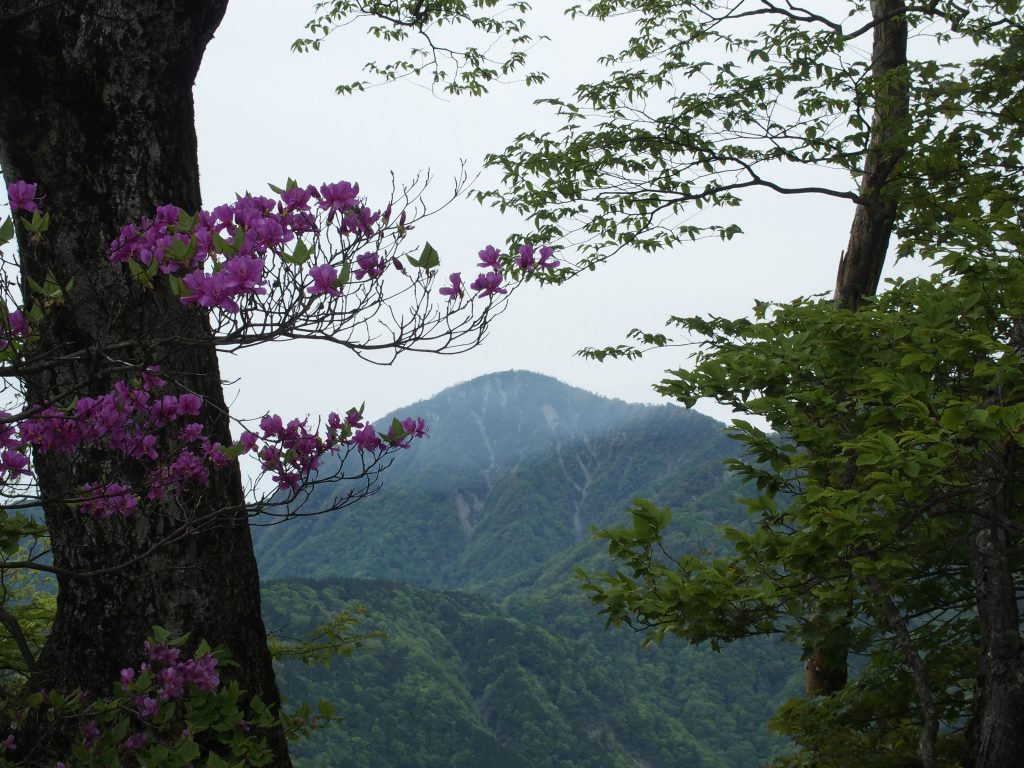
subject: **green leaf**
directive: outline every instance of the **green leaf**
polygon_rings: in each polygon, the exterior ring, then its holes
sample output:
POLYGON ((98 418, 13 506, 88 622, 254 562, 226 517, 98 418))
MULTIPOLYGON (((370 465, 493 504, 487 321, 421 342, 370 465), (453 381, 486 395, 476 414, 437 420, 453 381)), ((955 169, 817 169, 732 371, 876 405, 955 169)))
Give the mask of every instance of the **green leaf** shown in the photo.
POLYGON ((228 256, 234 256, 238 251, 236 245, 228 241, 219 234, 214 233, 212 239, 215 252, 228 256))
POLYGON ((298 239, 292 252, 283 254, 282 258, 285 262, 298 265, 303 265, 308 261, 311 252, 309 248, 302 239, 298 239))
POLYGON ((392 442, 398 442, 406 436, 406 431, 401 421, 395 416, 390 426, 389 432, 392 442))
POLYGON ((955 406, 944 409, 940 418, 940 423, 942 427, 951 431, 957 431, 967 422, 968 416, 967 410, 960 406, 955 406))
POLYGON ((0 247, 13 239, 15 230, 13 220, 11 217, 6 217, 0 225, 0 247))
POLYGON ((32 218, 28 219, 21 217, 20 219, 24 226, 32 233, 36 235, 40 235, 48 230, 50 220, 50 216, 48 212, 41 216, 38 211, 32 213, 32 218))
POLYGON ((180 297, 192 294, 183 280, 183 279, 174 274, 168 274, 167 277, 170 290, 173 296, 180 297))
POLYGON ((438 253, 428 241, 423 248, 419 258, 408 257, 411 265, 417 268, 428 270, 437 268, 440 264, 440 258, 438 253))
POLYGON ((45 294, 44 288, 35 280, 30 276, 26 274, 25 279, 31 291, 41 295, 45 294))
POLYGON ((177 232, 192 232, 194 229, 199 219, 199 214, 189 214, 183 210, 179 210, 179 216, 176 228, 177 232))
POLYGON ((900 449, 896 441, 888 434, 884 432, 878 433, 878 438, 884 448, 892 455, 898 454, 900 449))

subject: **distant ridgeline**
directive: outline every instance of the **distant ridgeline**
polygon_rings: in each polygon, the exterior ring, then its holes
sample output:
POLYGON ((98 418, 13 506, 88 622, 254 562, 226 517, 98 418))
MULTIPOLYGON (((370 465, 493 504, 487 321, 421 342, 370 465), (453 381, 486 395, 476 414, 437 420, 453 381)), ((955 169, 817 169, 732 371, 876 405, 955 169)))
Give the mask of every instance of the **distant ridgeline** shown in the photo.
MULTIPOLYGON (((348 510, 252 530, 264 578, 284 579, 265 586, 267 625, 295 636, 358 602, 368 609, 364 629, 382 629, 390 636, 378 649, 335 661, 329 670, 286 664, 280 670, 283 691, 292 701, 328 698, 347 720, 295 748, 298 767, 427 768, 431 766, 558 768, 713 766, 755 767, 783 746, 765 728, 778 703, 798 691, 796 651, 756 640, 717 654, 669 640, 660 647, 641 649, 641 638, 628 630, 607 630, 572 577, 574 567, 601 568, 605 561, 603 545, 591 539, 590 528, 623 524, 630 500, 640 494, 674 510, 673 552, 718 546, 714 526, 742 520, 738 485, 726 476, 722 462, 734 448, 716 421, 674 406, 643 406, 605 399, 534 373, 510 372, 481 377, 402 410, 402 415, 423 416, 431 436, 400 456, 383 475, 384 490, 348 510)), ((335 493, 321 486, 304 510, 326 506, 335 493)))

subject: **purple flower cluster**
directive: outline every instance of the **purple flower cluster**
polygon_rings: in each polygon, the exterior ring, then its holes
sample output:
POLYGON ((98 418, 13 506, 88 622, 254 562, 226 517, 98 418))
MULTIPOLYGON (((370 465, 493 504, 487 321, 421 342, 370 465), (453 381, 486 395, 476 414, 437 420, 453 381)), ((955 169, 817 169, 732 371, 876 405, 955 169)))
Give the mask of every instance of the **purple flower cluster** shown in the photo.
POLYGON ((392 448, 406 448, 410 447, 412 439, 425 437, 426 433, 425 421, 421 418, 408 418, 393 422, 385 436, 379 436, 372 424, 358 425, 351 438, 350 444, 355 445, 361 452, 366 451, 372 452, 392 448))
POLYGON ((381 450, 384 444, 376 432, 374 425, 367 424, 354 430, 351 443, 357 447, 360 452, 373 452, 381 450))
POLYGON ((449 280, 449 285, 438 290, 440 294, 448 297, 450 301, 457 299, 462 295, 462 280, 461 273, 450 273, 449 280))
MULTIPOLYGON (((234 204, 218 206, 211 211, 201 210, 195 218, 184 217, 177 207, 170 205, 159 207, 153 219, 145 218, 138 224, 126 224, 111 245, 111 263, 136 263, 145 268, 178 276, 189 293, 181 301, 231 312, 239 312, 238 297, 250 295, 266 295, 265 276, 269 255, 283 256, 286 246, 299 236, 319 232, 318 210, 326 215, 326 226, 336 223, 339 234, 366 237, 374 236, 381 214, 366 207, 360 197, 358 184, 340 182, 320 186, 294 187, 281 191, 278 199, 248 195, 238 197, 234 204)), ((335 286, 338 271, 329 263, 310 268, 310 295, 340 296, 335 286)), ((356 258, 355 279, 380 277, 387 265, 377 253, 365 253, 356 258)))
POLYGON ((183 662, 176 662, 159 671, 157 675, 159 700, 166 700, 179 699, 184 696, 187 685, 193 685, 199 690, 205 692, 214 692, 219 684, 219 676, 216 658, 209 653, 197 659, 190 659, 183 662))
POLYGON ((377 253, 372 252, 368 252, 357 256, 356 260, 358 267, 355 271, 355 277, 360 280, 366 277, 373 279, 379 278, 385 268, 385 264, 377 253))
MULTIPOLYGON (((147 660, 140 665, 139 672, 149 672, 156 683, 156 699, 160 701, 179 700, 186 694, 187 686, 191 685, 204 692, 215 692, 220 682, 216 658, 208 652, 197 658, 183 659, 179 648, 147 640, 144 644, 147 660)), ((138 677, 135 668, 121 669, 120 680, 122 690, 128 691, 137 685, 138 677)), ((140 695, 136 700, 136 704, 143 713, 155 714, 156 702, 148 697, 140 695)))
POLYGON ((95 519, 105 519, 117 514, 123 517, 130 517, 136 510, 139 503, 138 497, 131 491, 130 487, 118 483, 112 482, 102 486, 97 483, 88 483, 83 486, 83 492, 84 500, 79 509, 81 513, 90 515, 95 519))
POLYGON ((134 751, 141 748, 149 740, 146 734, 141 732, 131 735, 124 743, 124 747, 126 751, 134 751))
MULTIPOLYGON (((211 471, 229 464, 230 456, 253 451, 279 488, 296 490, 319 466, 323 454, 348 449, 374 454, 405 447, 426 433, 422 418, 394 422, 383 436, 354 409, 343 417, 330 413, 324 437, 311 431, 306 420, 294 419, 285 424, 279 416, 266 416, 260 423, 261 435, 246 431, 231 452, 209 439, 197 418, 203 405, 200 397, 191 393, 169 394, 155 370, 147 370, 138 382, 119 381, 108 394, 81 397, 70 407, 47 406, 25 419, 0 411, 0 484, 31 476, 30 455, 97 450, 143 464, 144 480, 133 486, 109 477, 86 483, 80 489, 78 511, 97 520, 134 515, 144 499, 154 501, 180 495, 189 487, 208 485, 211 471)), ((238 312, 237 296, 266 294, 264 274, 268 253, 280 254, 284 246, 300 235, 317 232, 320 213, 343 234, 371 235, 379 219, 386 227, 392 212, 374 213, 361 203, 358 185, 343 182, 300 188, 290 183, 277 200, 250 195, 191 217, 173 205, 158 206, 153 218, 125 226, 111 245, 110 262, 141 265, 150 277, 158 272, 176 276, 189 292, 181 301, 238 312)), ((401 262, 368 250, 355 258, 355 279, 378 279, 389 266, 405 272, 401 262)), ((337 268, 330 263, 310 268, 312 284, 308 294, 339 297, 337 268)), ((30 331, 24 313, 8 310, 6 323, 0 322, 0 350, 30 331)), ((14 209, 36 211, 36 185, 18 181, 7 188, 14 209)), ((495 271, 481 277, 483 296, 502 292, 497 249, 490 247, 480 255, 495 271)), ((453 297, 462 293, 461 277, 456 273, 451 277, 453 297)), ((401 232, 406 228, 404 211, 397 222, 401 232)))
MULTIPOLYGON (((99 448, 149 465, 146 487, 140 490, 119 482, 90 482, 82 486, 79 511, 98 520, 133 515, 143 499, 158 500, 181 495, 190 487, 209 485, 211 469, 223 468, 230 460, 220 443, 210 441, 197 417, 202 407, 202 398, 190 393, 175 395, 161 392, 166 383, 149 369, 135 385, 119 381, 111 392, 95 397, 82 397, 67 411, 52 406, 18 424, 6 421, 11 416, 0 411, 0 478, 12 479, 29 475, 29 447, 41 453, 52 452, 66 454, 81 449, 99 448)), ((246 430, 235 448, 238 453, 255 452, 263 468, 280 488, 295 491, 318 469, 322 456, 351 447, 372 454, 409 446, 412 440, 426 435, 423 419, 408 419, 395 423, 382 438, 355 408, 343 416, 331 412, 323 437, 310 430, 306 420, 294 419, 285 424, 279 415, 266 415, 260 422, 261 435, 246 430)))
MULTIPOLYGON (((152 368, 136 383, 118 382, 110 392, 96 397, 80 397, 69 410, 51 406, 17 424, 12 423, 10 414, 0 411, 0 478, 12 479, 29 473, 29 448, 40 453, 68 454, 78 450, 99 449, 133 460, 154 465, 149 473, 147 499, 160 499, 171 493, 179 493, 186 482, 206 485, 209 479, 209 466, 221 466, 226 461, 220 444, 209 440, 201 423, 192 420, 200 414, 203 399, 192 393, 168 394, 161 391, 166 384, 152 368)), ((80 512, 102 520, 116 515, 126 517, 137 511, 140 500, 139 492, 119 482, 93 482, 83 485, 80 512)))
POLYGON ((533 247, 527 244, 520 247, 518 255, 513 259, 513 263, 518 267, 525 272, 531 272, 538 268, 544 270, 552 271, 560 265, 559 261, 553 258, 553 249, 549 246, 544 246, 539 249, 540 260, 535 258, 533 247))
POLYGON ((478 253, 480 260, 477 266, 488 268, 494 271, 500 271, 501 267, 499 260, 500 258, 500 251, 491 245, 489 245, 478 253))
MULTIPOLYGON (((290 186, 279 193, 278 199, 248 195, 209 211, 200 211, 194 218, 185 216, 173 205, 159 207, 154 218, 123 227, 118 238, 111 243, 112 263, 136 263, 147 269, 150 276, 157 271, 178 276, 186 293, 182 302, 233 313, 240 311, 239 297, 267 294, 266 270, 270 256, 293 258, 292 263, 301 263, 309 248, 301 240, 290 257, 284 247, 301 236, 320 232, 323 227, 334 226, 341 236, 353 236, 355 245, 371 238, 390 222, 391 208, 382 213, 370 210, 359 195, 359 185, 343 181, 314 187, 290 186)), ((485 268, 468 286, 478 299, 508 294, 500 251, 490 244, 480 251, 478 266, 485 268)), ((360 254, 351 261, 354 280, 377 280, 391 266, 404 273, 402 262, 371 250, 360 254)), ((329 262, 309 266, 307 295, 340 298, 339 267, 329 262)), ((559 265, 550 246, 541 247, 537 258, 531 245, 523 245, 510 263, 524 273, 540 270, 554 271, 559 265)), ((449 275, 449 284, 438 289, 450 302, 465 296, 461 272, 449 275)), ((407 230, 404 211, 397 222, 400 235, 407 230)), ((366 445, 374 444, 367 436, 366 445)))
MULTIPOLYGON (((196 233, 197 253, 190 258, 185 254, 172 258, 172 251, 179 253, 191 243, 188 233, 178 231, 179 209, 172 205, 158 207, 155 219, 143 218, 139 225, 129 223, 122 226, 119 235, 111 244, 110 262, 115 263, 126 263, 133 260, 148 268, 155 260, 163 274, 176 273, 204 260, 198 251, 208 251, 212 249, 212 232, 196 233)), ((207 226, 211 223, 208 217, 204 222, 207 226)))
MULTIPOLYGON (((179 648, 147 640, 144 644, 147 660, 136 669, 131 666, 120 671, 120 689, 129 696, 136 715, 145 724, 158 725, 157 720, 162 703, 183 700, 191 689, 204 693, 215 693, 220 685, 218 662, 214 654, 206 653, 194 658, 183 659, 179 648)), ((145 731, 141 730, 130 735, 123 743, 124 751, 135 751, 145 745, 149 737, 145 731)), ((82 735, 87 746, 92 747, 101 735, 95 720, 84 724, 82 735)))
MULTIPOLYGON (((491 244, 478 252, 479 260, 477 266, 486 268, 490 271, 480 273, 468 288, 475 292, 477 298, 485 298, 507 293, 507 289, 502 286, 504 278, 501 261, 501 252, 491 244)), ((552 271, 560 265, 559 261, 553 258, 553 250, 549 245, 539 248, 540 259, 535 258, 533 246, 524 245, 519 248, 519 255, 512 259, 512 263, 526 274, 537 269, 552 271)), ((439 288, 439 293, 452 301, 463 296, 463 284, 461 273, 452 273, 449 277, 449 285, 439 288)))
POLYGON ((29 332, 29 326, 28 321, 24 313, 19 310, 8 310, 6 323, 0 323, 0 352, 8 348, 13 341, 17 340, 21 340, 28 336, 29 332))
POLYGON ((250 432, 243 435, 242 440, 243 446, 255 448, 258 439, 262 439, 265 445, 256 452, 263 469, 273 473, 272 478, 280 489, 298 490, 304 478, 319 467, 321 457, 329 450, 325 441, 316 434, 309 431, 306 420, 293 419, 285 425, 279 415, 265 415, 260 423, 261 438, 250 432))
POLYGON ((470 289, 476 291, 478 296, 482 298, 492 296, 498 294, 507 294, 507 289, 500 287, 504 276, 499 272, 493 272, 481 273, 474 282, 470 284, 470 289))
POLYGON ((265 259, 252 256, 237 256, 225 262, 220 270, 210 275, 199 269, 189 273, 183 279, 183 283, 192 293, 182 298, 182 303, 195 303, 206 308, 220 308, 230 312, 239 312, 239 307, 234 297, 242 295, 265 295, 266 291, 263 273, 265 266, 265 259))
POLYGON ((328 263, 310 268, 309 274, 313 282, 313 286, 307 288, 307 292, 312 296, 324 294, 334 297, 340 297, 341 293, 335 286, 337 281, 338 275, 337 269, 332 265, 328 263))
POLYGON ((478 253, 480 259, 478 266, 488 268, 492 271, 482 273, 470 284, 469 288, 477 293, 477 298, 484 298, 500 294, 506 294, 508 290, 500 286, 503 280, 500 261, 500 251, 489 245, 478 253))
POLYGON ((266 415, 260 422, 261 435, 248 431, 241 436, 240 446, 243 453, 255 450, 263 470, 270 472, 279 489, 298 490, 306 478, 320 466, 321 459, 325 454, 338 452, 347 448, 357 448, 360 452, 383 453, 390 449, 410 447, 411 439, 425 437, 426 429, 423 419, 408 418, 398 423, 402 428, 396 429, 394 423, 384 438, 378 435, 374 426, 364 421, 360 410, 350 409, 344 417, 335 412, 329 413, 324 437, 309 431, 308 421, 294 419, 285 424, 279 415, 266 415), (262 440, 262 447, 257 447, 262 440))
MULTIPOLYGON (((112 738, 119 743, 119 752, 128 753, 140 750, 152 741, 166 746, 169 731, 185 739, 191 739, 188 717, 198 694, 217 695, 221 684, 218 658, 203 643, 193 658, 183 658, 180 648, 164 642, 148 640, 144 642, 145 660, 139 666, 121 669, 119 678, 120 690, 111 701, 98 701, 98 709, 85 709, 80 716, 83 720, 76 750, 84 746, 94 758, 103 753, 112 738), (130 731, 125 734, 123 714, 126 710, 131 712, 130 731), (108 706, 113 702, 117 702, 115 709, 108 706)), ((91 697, 86 694, 74 694, 65 701, 85 705, 91 697)), ((17 749, 14 735, 9 735, 0 745, 7 750, 17 749)), ((66 762, 57 761, 54 768, 66 768, 66 762)), ((45 690, 40 692, 45 701, 47 694, 45 690)), ((227 718, 239 715, 237 710, 227 718)))
POLYGON ((325 184, 320 187, 318 195, 310 186, 310 194, 319 198, 319 208, 328 214, 327 222, 330 226, 340 214, 341 220, 340 229, 343 234, 359 234, 368 235, 373 233, 375 224, 381 217, 380 212, 374 212, 363 204, 359 196, 359 185, 343 181, 332 184, 325 184))
POLYGON ((153 219, 143 218, 140 224, 126 224, 112 243, 110 259, 113 264, 135 262, 146 268, 156 265, 160 273, 179 275, 190 293, 181 301, 209 308, 217 307, 232 312, 238 312, 236 297, 247 294, 261 295, 266 293, 263 275, 266 251, 280 247, 294 239, 295 231, 311 231, 311 219, 297 214, 277 214, 275 201, 263 197, 245 196, 237 199, 234 205, 222 205, 211 211, 200 211, 194 222, 183 222, 181 211, 174 205, 159 206, 153 219), (232 258, 218 263, 214 257, 219 243, 225 243, 228 238, 237 252, 232 258), (204 271, 207 264, 211 264, 212 272, 204 271))
POLYGON ((388 441, 401 447, 409 447, 412 438, 423 438, 426 434, 426 426, 423 418, 407 418, 402 420, 401 419, 402 435, 395 434, 394 426, 390 427, 387 437, 388 441))

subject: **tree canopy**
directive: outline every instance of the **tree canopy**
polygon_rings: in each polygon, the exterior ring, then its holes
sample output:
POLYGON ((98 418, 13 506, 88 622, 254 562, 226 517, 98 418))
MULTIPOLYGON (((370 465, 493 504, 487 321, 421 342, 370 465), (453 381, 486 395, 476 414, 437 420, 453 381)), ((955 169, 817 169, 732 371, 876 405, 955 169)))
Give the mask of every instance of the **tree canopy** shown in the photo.
MULTIPOLYGON (((579 85, 571 96, 544 97, 536 103, 557 113, 563 125, 552 131, 522 132, 512 144, 487 156, 484 164, 502 172, 502 187, 477 192, 482 201, 523 214, 545 240, 575 247, 586 264, 626 248, 648 250, 679 245, 704 235, 731 237, 740 230, 727 216, 692 217, 694 208, 734 208, 746 189, 762 187, 787 195, 823 194, 861 203, 882 189, 861 189, 866 162, 898 155, 900 170, 886 185, 888 198, 900 200, 895 224, 903 256, 932 247, 940 230, 962 214, 965 190, 977 209, 1019 199, 1020 173, 1004 160, 1021 152, 1017 69, 1021 42, 1017 4, 998 1, 909 3, 850 1, 819 8, 790 3, 622 0, 598 0, 564 6, 567 15, 614 21, 629 33, 623 47, 602 57, 607 77, 579 85)), ((323 2, 298 48, 315 48, 328 36, 361 22, 402 54, 366 66, 370 79, 340 87, 344 91, 402 77, 420 77, 439 90, 477 95, 527 68, 529 48, 542 43, 531 31, 528 3, 488 1, 390 2, 323 2), (490 47, 465 47, 468 28, 489 36, 490 47)), ((544 83, 541 72, 523 76, 528 84, 544 83)))
POLYGON ((856 312, 838 310, 827 297, 761 307, 755 320, 677 318, 678 326, 705 338, 694 369, 676 371, 660 385, 661 392, 689 404, 707 396, 768 422, 770 431, 738 418, 730 430, 746 453, 728 466, 748 482, 752 527, 724 530, 735 552, 712 560, 694 553, 667 558, 660 546, 671 512, 640 501, 632 508, 632 525, 602 532, 621 568, 588 582, 609 621, 653 628, 652 640, 672 633, 693 642, 719 643, 759 634, 776 634, 825 654, 849 651, 864 661, 859 674, 825 703, 793 702, 779 715, 777 726, 794 737, 814 764, 842 766, 869 755, 873 765, 902 765, 920 753, 927 765, 957 765, 977 721, 986 680, 978 684, 979 648, 986 645, 987 590, 1004 589, 1005 631, 1019 632, 1015 598, 1021 566, 1018 552, 1021 477, 1015 466, 1024 414, 1020 389, 1019 316, 1024 295, 1020 260, 979 257, 958 271, 896 283, 856 312), (978 552, 978 536, 992 543, 978 552))

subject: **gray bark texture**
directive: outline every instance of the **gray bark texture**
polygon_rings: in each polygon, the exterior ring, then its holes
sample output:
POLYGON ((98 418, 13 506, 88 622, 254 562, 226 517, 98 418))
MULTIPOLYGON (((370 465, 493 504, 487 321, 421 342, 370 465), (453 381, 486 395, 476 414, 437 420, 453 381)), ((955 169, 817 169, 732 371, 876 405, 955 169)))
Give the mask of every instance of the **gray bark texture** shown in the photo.
MULTIPOLYGON (((225 11, 227 0, 84 0, 60 2, 0 0, 0 160, 6 180, 36 181, 53 225, 40 243, 19 234, 22 276, 41 280, 49 270, 62 285, 74 278, 74 287, 63 304, 49 306, 38 352, 50 359, 60 354, 75 358, 26 377, 25 385, 30 403, 66 402, 75 395, 104 393, 133 366, 156 364, 179 389, 204 397, 203 418, 211 438, 230 444, 228 421, 215 349, 205 314, 183 306, 160 285, 150 291, 107 262, 109 245, 121 226, 170 202, 192 213, 201 206, 192 88, 204 51, 225 11)), ((259 586, 238 465, 213 474, 210 486, 174 503, 150 504, 131 518, 95 521, 63 504, 83 482, 95 481, 115 460, 96 451, 82 451, 73 457, 41 456, 37 462, 39 486, 52 539, 54 565, 73 574, 107 573, 88 577, 60 576, 56 621, 38 662, 34 686, 107 692, 121 668, 139 663, 143 644, 153 624, 225 647, 239 666, 234 673, 243 688, 275 707, 280 704, 260 610, 259 586)), ((63 734, 22 738, 19 752, 30 760, 60 750, 63 734)), ((271 735, 276 767, 290 766, 285 739, 279 733, 271 735)))

